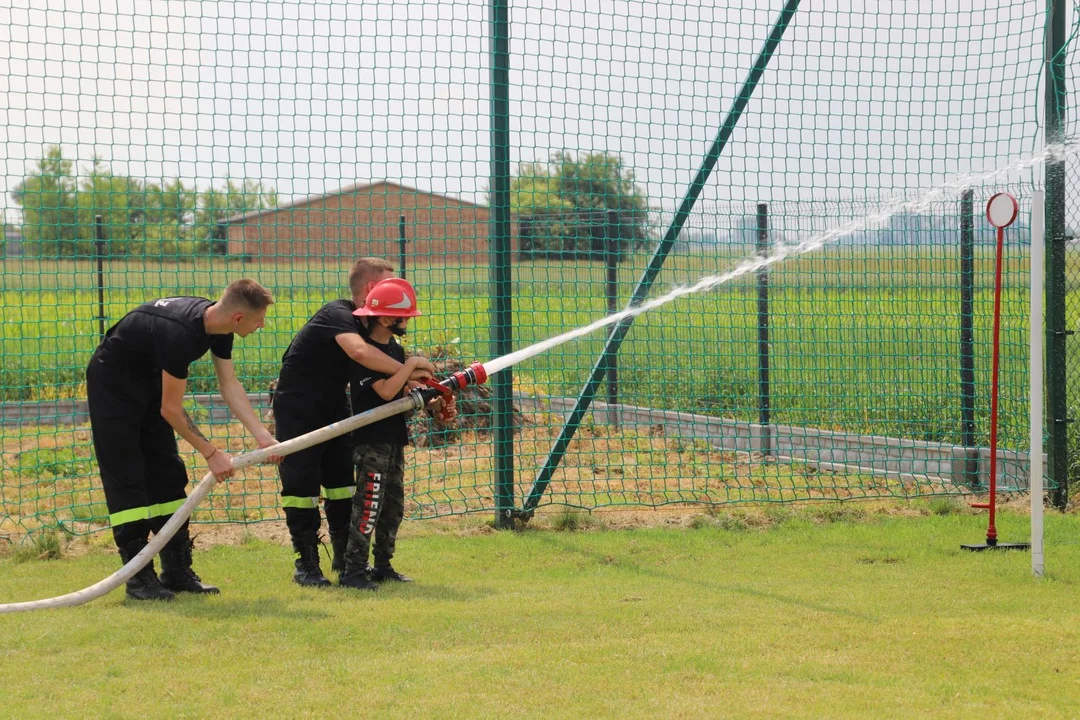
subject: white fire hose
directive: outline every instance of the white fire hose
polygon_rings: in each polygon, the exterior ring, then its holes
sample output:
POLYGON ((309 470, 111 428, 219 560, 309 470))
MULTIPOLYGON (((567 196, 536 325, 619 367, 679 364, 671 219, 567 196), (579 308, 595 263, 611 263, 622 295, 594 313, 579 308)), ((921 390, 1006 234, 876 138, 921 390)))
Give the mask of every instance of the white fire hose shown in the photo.
MULTIPOLYGON (((57 597, 33 601, 0 604, 0 614, 36 610, 77 606, 101 597, 125 583, 143 568, 168 542, 216 484, 216 477, 209 472, 198 484, 182 505, 139 553, 115 573, 95 584, 81 590, 57 597)), ((426 390, 414 390, 405 397, 265 449, 261 449, 232 458, 236 470, 266 462, 270 455, 283 456, 297 452, 383 419, 424 407, 426 390)))

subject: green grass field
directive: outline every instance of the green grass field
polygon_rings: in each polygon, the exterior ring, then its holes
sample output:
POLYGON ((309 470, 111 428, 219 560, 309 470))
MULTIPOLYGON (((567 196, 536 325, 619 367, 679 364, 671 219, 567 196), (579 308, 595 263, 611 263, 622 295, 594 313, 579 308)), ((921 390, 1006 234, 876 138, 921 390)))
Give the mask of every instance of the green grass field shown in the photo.
MULTIPOLYGON (((772 274, 770 306, 772 409, 774 422, 936 441, 960 441, 959 291, 956 253, 924 248, 861 251, 838 248, 785 261, 772 274)), ((637 319, 619 356, 620 399, 627 403, 755 420, 758 413, 757 299, 748 276, 703 295, 680 300, 637 319)), ((0 371, 0 400, 29 400, 80 396, 83 369, 98 337, 95 269, 90 261, 8 260, 0 273, 0 350, 6 359, 0 371)), ((327 299, 339 296, 348 262, 291 264, 201 259, 186 263, 106 262, 106 315, 113 321, 140 301, 172 293, 211 293, 242 272, 272 286, 278 298, 265 331, 236 345, 238 369, 252 387, 264 387, 277 373, 280 357, 296 330, 327 299)), ((523 347, 606 315, 602 267, 594 263, 534 262, 515 264, 513 347, 523 347)), ((413 266, 409 275, 419 286, 426 315, 415 322, 410 342, 422 352, 449 345, 465 360, 489 360, 490 332, 486 265, 413 266)), ((1022 450, 1026 436, 1027 298, 1024 257, 1009 257, 1002 337, 1002 444, 1022 450)), ((549 395, 575 396, 603 345, 603 331, 520 364, 514 371, 517 386, 549 395)), ((975 357, 977 394, 988 397, 992 298, 992 260, 980 247, 975 298, 975 357)), ((652 294, 729 268, 739 256, 672 257, 652 294)), ((624 303, 647 258, 636 254, 619 271, 624 303)), ((213 391, 208 361, 193 371, 192 388, 213 391)), ((978 431, 985 444, 989 403, 977 403, 978 431)))
MULTIPOLYGON (((1080 632, 1074 619, 1080 571, 1080 517, 1051 514, 1047 519, 1047 578, 1031 578, 1027 553, 969 554, 958 547, 985 535, 985 516, 917 504, 906 516, 879 514, 863 505, 832 505, 793 511, 696 517, 676 528, 494 533, 477 524, 407 524, 396 564, 418 582, 361 595, 342 589, 304 590, 290 582, 290 552, 266 541, 252 540, 196 553, 197 570, 224 589, 222 596, 155 605, 126 605, 121 590, 81 608, 0 617, 3 716, 11 717, 467 717, 1020 717, 1065 718, 1080 715, 1080 632)), ((119 567, 114 554, 99 550, 54 562, 0 560, 0 602, 41 598, 85 587, 119 567)), ((1002 539, 1027 539, 1027 518, 1008 512, 1001 514, 1002 539)))

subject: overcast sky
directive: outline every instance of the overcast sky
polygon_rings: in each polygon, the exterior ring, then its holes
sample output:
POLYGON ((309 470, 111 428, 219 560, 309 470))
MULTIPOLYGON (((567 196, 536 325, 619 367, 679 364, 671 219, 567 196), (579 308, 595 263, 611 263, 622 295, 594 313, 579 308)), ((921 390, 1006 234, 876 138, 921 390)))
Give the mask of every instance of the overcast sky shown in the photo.
MULTIPOLYGON (((118 172, 148 179, 178 178, 202 188, 228 179, 257 179, 277 189, 283 201, 381 178, 481 201, 488 186, 489 75, 487 5, 481 0, 250 0, 49 0, 47 11, 40 0, 0 0, 0 207, 48 143, 85 165, 96 152, 118 172)), ((1032 0, 805 0, 704 194, 706 200, 836 199, 868 192, 916 192, 959 172, 996 167, 1035 150, 1041 89, 1040 71, 1044 2, 1032 0)), ((604 151, 622 155, 655 207, 673 207, 684 193, 783 3, 778 0, 511 0, 512 161, 546 160, 554 151, 604 151)))

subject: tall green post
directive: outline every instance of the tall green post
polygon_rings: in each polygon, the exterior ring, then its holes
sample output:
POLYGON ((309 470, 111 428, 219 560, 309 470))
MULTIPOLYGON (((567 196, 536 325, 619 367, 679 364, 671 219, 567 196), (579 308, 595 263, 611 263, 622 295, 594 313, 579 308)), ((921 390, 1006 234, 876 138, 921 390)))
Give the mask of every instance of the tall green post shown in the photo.
MULTIPOLYGON (((632 293, 628 305, 635 308, 644 303, 655 280, 676 242, 718 160, 728 143, 783 36, 793 19, 801 0, 787 0, 781 11, 700 166, 685 194, 666 232, 660 241, 632 293)), ((550 451, 544 465, 537 474, 523 504, 523 517, 528 518, 538 505, 571 441, 597 392, 634 320, 632 315, 617 322, 611 330, 604 347, 550 451)))
POLYGON ((100 338, 104 340, 106 319, 104 297, 104 285, 103 262, 105 251, 105 240, 103 222, 103 218, 100 214, 95 216, 95 253, 97 269, 98 309, 99 332, 100 338))
MULTIPOLYGON (((509 80, 509 0, 490 0, 491 90, 490 133, 490 301, 491 357, 500 357, 512 351, 512 317, 510 179, 509 80)), ((496 528, 512 528, 514 524, 514 487, 512 369, 508 368, 493 375, 490 380, 493 392, 493 437, 496 528)))
MULTIPOLYGON (((607 210, 604 235, 605 241, 604 252, 606 275, 605 292, 608 314, 614 314, 618 309, 618 284, 619 260, 621 245, 621 220, 617 211, 607 210)), ((617 357, 611 357, 608 367, 608 423, 617 429, 620 423, 618 405, 618 376, 617 357)))
POLYGON ((974 329, 974 192, 970 188, 963 192, 960 205, 960 377, 962 446, 965 453, 964 480, 973 489, 980 490, 979 453, 976 432, 976 391, 974 329))
MULTIPOLYGON (((1068 500, 1068 416, 1066 379, 1066 338, 1071 333, 1066 329, 1065 184, 1065 164, 1063 160, 1056 160, 1045 164, 1046 309, 1046 394, 1048 475, 1053 489, 1051 499, 1055 507, 1063 510, 1068 500)), ((1049 23, 1046 41, 1045 127, 1047 145, 1059 144, 1064 138, 1064 128, 1066 95, 1065 70, 1066 13, 1065 0, 1049 0, 1049 23)))
POLYGON ((406 216, 402 214, 399 217, 399 265, 398 274, 402 279, 406 279, 407 267, 406 269, 407 254, 406 216))
MULTIPOLYGON (((772 452, 771 424, 770 357, 769 322, 769 272, 767 266, 757 272, 758 330, 758 422, 762 429, 761 452, 764 456, 769 456, 772 452)), ((768 204, 760 202, 757 206, 757 241, 756 250, 759 258, 768 258, 770 250, 768 204)))

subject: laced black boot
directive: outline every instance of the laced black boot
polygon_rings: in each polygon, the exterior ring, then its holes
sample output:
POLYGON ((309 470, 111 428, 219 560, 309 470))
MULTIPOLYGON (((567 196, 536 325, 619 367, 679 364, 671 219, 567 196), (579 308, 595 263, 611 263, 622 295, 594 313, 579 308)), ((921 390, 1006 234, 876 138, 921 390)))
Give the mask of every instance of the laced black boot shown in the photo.
POLYGON ((326 587, 331 585, 330 581, 322 574, 319 558, 319 544, 317 535, 313 533, 307 533, 293 539, 294 550, 296 554, 295 564, 294 581, 302 586, 311 587, 326 587))
POLYGON ((204 584, 201 579, 192 569, 192 556, 193 542, 190 538, 186 523, 166 545, 161 552, 162 573, 160 577, 161 583, 165 588, 177 593, 181 592, 197 594, 219 594, 220 590, 215 586, 204 584))
MULTIPOLYGON (((126 582, 126 597, 135 600, 158 600, 169 601, 174 598, 174 593, 163 587, 155 571, 152 558, 151 561, 130 579, 126 582)), ((124 547, 119 548, 119 553, 125 565, 133 559, 148 543, 145 539, 139 539, 128 542, 124 547)))
POLYGON ((378 585, 370 579, 370 567, 365 566, 364 568, 346 566, 339 578, 339 586, 353 589, 373 591, 378 589, 378 585))
POLYGON ((344 532, 331 533, 330 537, 333 555, 332 560, 331 570, 339 574, 344 573, 346 565, 345 558, 345 554, 348 544, 348 529, 346 528, 344 532))
POLYGON ((344 572, 346 567, 345 556, 348 544, 350 519, 352 510, 352 498, 347 499, 325 500, 324 512, 329 533, 332 555, 331 570, 339 575, 344 572))
POLYGON ((371 570, 370 575, 371 580, 377 583, 387 581, 399 582, 404 583, 412 582, 412 579, 399 573, 390 565, 377 565, 371 570))

